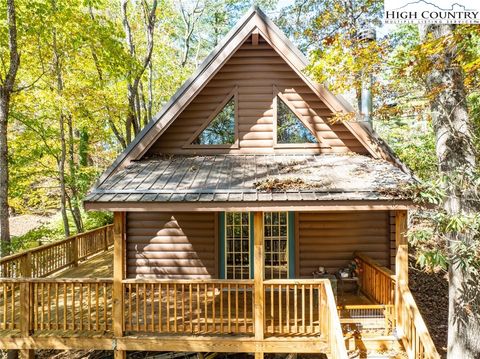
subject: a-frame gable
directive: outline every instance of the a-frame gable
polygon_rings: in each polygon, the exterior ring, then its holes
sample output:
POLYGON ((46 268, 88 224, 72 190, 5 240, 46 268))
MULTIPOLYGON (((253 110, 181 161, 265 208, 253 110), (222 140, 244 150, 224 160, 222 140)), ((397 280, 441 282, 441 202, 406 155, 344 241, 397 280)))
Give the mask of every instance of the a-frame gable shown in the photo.
POLYGON ((146 155, 173 154, 203 154, 274 153, 337 153, 352 152, 367 154, 369 153, 341 122, 331 124, 329 120, 335 115, 316 94, 311 90, 291 67, 265 39, 262 34, 254 45, 250 36, 212 78, 149 150, 146 155), (230 96, 231 87, 235 87, 238 95, 237 132, 238 146, 198 146, 194 149, 190 144, 193 137, 200 132, 199 126, 209 121, 218 109, 224 104, 219 101, 230 96), (281 99, 295 114, 315 138, 313 142, 282 144, 276 142, 277 119, 277 97, 281 99))
MULTIPOLYGON (((254 34, 254 42, 260 35, 291 68, 311 91, 322 100, 329 110, 333 112, 348 113, 347 107, 337 98, 323 87, 313 82, 302 72, 307 64, 306 60, 299 50, 295 48, 280 30, 257 8, 253 8, 250 12, 246 14, 207 58, 192 76, 177 92, 154 119, 138 134, 134 140, 118 157, 109 169, 102 175, 97 183, 99 185, 114 172, 125 167, 132 161, 140 159, 156 142, 195 98, 239 48, 254 34)), ((345 128, 359 141, 364 149, 374 157, 397 161, 384 144, 376 140, 368 130, 359 124, 354 122, 344 124, 345 128)))

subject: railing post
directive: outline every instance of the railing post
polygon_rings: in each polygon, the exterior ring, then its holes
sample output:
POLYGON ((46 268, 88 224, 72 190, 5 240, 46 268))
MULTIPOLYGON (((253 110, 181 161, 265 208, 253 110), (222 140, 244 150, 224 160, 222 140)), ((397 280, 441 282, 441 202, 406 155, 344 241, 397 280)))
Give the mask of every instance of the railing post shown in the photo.
MULTIPOLYGON (((114 338, 123 337, 124 320, 123 319, 123 286, 122 282, 124 278, 124 253, 125 239, 125 212, 114 212, 114 245, 113 268, 113 277, 112 302, 113 324, 114 338)), ((126 359, 126 351, 114 349, 114 359, 126 359)))
MULTIPOLYGON (((31 334, 32 306, 31 299, 31 295, 32 287, 33 283, 26 281, 22 281, 19 286, 20 292, 20 324, 20 332, 23 337, 29 337, 32 333, 31 334)), ((25 359, 34 359, 34 350, 30 349, 23 349, 19 351, 20 358, 25 359)))
POLYGON ((28 278, 32 277, 31 256, 32 256, 30 251, 27 251, 25 254, 24 258, 22 259, 21 270, 21 276, 24 277, 28 278))
POLYGON ((400 285, 404 284, 408 286, 408 243, 406 234, 407 230, 407 211, 395 211, 395 230, 396 248, 395 271, 396 276, 395 287, 395 311, 397 314, 396 320, 397 326, 401 326, 401 314, 399 314, 399 302, 401 293, 400 290, 400 285))
POLYGON ((104 249, 105 252, 108 251, 108 227, 104 227, 103 232, 104 249))
MULTIPOLYGON (((263 212, 255 212, 254 215, 254 304, 255 314, 254 312, 255 324, 254 328, 255 334, 255 339, 261 342, 264 338, 264 287, 263 283, 264 277, 264 245, 263 236, 264 232, 263 227, 263 212)), ((255 359, 263 359, 264 353, 260 351, 255 353, 255 359)))
POLYGON ((23 336, 31 336, 31 306, 30 297, 31 299, 30 292, 32 283, 27 281, 22 281, 19 286, 20 286, 20 299, 21 297, 20 304, 20 331, 23 336))
POLYGON ((73 265, 75 267, 79 266, 78 265, 79 251, 79 244, 78 237, 77 235, 73 237, 72 255, 73 265))

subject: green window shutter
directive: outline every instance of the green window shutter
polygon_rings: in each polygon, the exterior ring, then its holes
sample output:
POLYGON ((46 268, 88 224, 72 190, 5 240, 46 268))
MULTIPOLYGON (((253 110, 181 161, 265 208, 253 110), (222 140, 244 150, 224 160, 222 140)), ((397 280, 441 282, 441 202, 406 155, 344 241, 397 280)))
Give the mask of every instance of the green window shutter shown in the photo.
POLYGON ((289 213, 288 211, 288 259, 289 263, 288 264, 289 272, 288 274, 289 278, 295 278, 295 227, 294 229, 295 223, 295 212, 290 211, 289 213))
POLYGON ((219 227, 219 237, 218 235, 219 241, 219 259, 218 257, 219 263, 219 279, 224 279, 226 278, 225 271, 226 264, 225 263, 226 260, 225 255, 226 252, 225 247, 225 212, 220 212, 219 215, 219 221, 218 219, 219 227))
POLYGON ((249 252, 250 272, 250 279, 253 279, 254 275, 254 224, 254 214, 253 212, 249 212, 249 239, 250 245, 249 252))

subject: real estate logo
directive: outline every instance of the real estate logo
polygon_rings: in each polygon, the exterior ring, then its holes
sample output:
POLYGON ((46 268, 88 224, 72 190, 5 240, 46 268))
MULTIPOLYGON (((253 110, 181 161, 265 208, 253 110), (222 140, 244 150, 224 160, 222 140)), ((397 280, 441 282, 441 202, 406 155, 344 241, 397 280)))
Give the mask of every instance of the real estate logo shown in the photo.
POLYGON ((436 24, 480 24, 480 0, 433 0, 429 1, 423 0, 384 0, 384 19, 385 23, 413 23, 436 24))

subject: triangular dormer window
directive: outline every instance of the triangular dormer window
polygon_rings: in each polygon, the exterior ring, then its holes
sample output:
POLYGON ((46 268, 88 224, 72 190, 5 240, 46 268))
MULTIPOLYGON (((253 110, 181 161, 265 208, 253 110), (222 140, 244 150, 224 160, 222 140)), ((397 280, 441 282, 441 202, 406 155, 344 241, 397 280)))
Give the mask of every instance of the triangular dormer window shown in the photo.
POLYGON ((278 96, 276 100, 277 106, 277 144, 304 144, 309 143, 314 144, 318 144, 318 141, 311 131, 303 122, 295 112, 278 96))
POLYGON ((236 144, 236 96, 231 94, 216 110, 207 122, 206 126, 194 135, 194 139, 189 143, 192 145, 214 145, 222 145, 227 146, 236 144))

